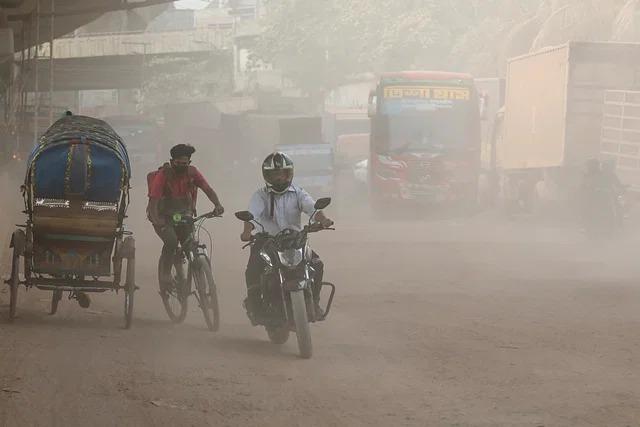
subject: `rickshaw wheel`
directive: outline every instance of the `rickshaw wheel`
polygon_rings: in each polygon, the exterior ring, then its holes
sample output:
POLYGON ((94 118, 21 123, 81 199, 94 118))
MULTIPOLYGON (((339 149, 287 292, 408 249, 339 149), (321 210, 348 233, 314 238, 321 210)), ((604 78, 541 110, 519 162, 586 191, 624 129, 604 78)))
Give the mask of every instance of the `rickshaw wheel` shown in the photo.
POLYGON ((135 289, 134 271, 135 269, 135 259, 127 259, 127 272, 125 286, 125 328, 129 330, 132 324, 133 316, 134 299, 135 289))
POLYGON ((54 290, 52 293, 52 299, 51 306, 50 315, 52 315, 56 314, 60 300, 61 300, 63 295, 63 291, 61 290, 54 290))
POLYGON ((16 316, 17 303, 19 280, 19 262, 20 254, 18 248, 14 248, 12 262, 11 277, 9 281, 10 291, 10 302, 9 321, 13 321, 16 316))
POLYGON ((135 252, 133 239, 129 238, 125 242, 130 250, 126 257, 127 262, 125 282, 125 302, 124 306, 125 322, 125 329, 130 329, 132 324, 133 317, 134 295, 136 290, 135 279, 135 252))

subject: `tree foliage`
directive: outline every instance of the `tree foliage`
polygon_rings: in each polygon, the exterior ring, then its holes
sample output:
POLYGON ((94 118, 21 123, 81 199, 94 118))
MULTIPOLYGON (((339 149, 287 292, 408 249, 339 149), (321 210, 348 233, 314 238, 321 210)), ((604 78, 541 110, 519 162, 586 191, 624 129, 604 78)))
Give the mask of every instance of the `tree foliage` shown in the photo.
POLYGON ((485 43, 497 37, 511 24, 536 10, 539 0, 366 0, 272 0, 267 3, 267 15, 263 21, 264 31, 255 47, 256 57, 281 69, 303 88, 330 87, 352 75, 365 72, 411 68, 445 68, 459 62, 455 55, 463 55, 468 47, 479 50, 486 48, 485 43))
POLYGON ((352 75, 366 72, 418 68, 454 69, 489 76, 498 74, 508 54, 521 54, 545 45, 573 40, 607 40, 616 38, 616 21, 624 25, 624 34, 634 34, 629 28, 640 7, 640 0, 366 0, 268 0, 266 16, 263 21, 263 32, 255 47, 256 58, 272 64, 303 89, 330 88, 352 75))
POLYGON ((194 102, 206 100, 221 94, 231 92, 232 88, 231 72, 232 62, 230 55, 220 54, 213 54, 207 57, 195 59, 191 58, 165 58, 155 59, 145 67, 144 90, 145 104, 149 106, 183 102, 194 102))

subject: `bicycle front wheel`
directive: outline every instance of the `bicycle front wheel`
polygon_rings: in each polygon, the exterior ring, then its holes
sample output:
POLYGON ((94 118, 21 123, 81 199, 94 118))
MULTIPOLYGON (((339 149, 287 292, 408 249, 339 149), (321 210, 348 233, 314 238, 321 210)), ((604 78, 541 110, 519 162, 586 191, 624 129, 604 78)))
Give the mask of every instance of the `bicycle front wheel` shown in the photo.
POLYGON ((210 262, 207 256, 203 255, 199 255, 194 262, 194 278, 200 307, 203 313, 204 318, 208 328, 214 332, 218 331, 220 326, 220 316, 217 292, 217 288, 214 280, 210 262))

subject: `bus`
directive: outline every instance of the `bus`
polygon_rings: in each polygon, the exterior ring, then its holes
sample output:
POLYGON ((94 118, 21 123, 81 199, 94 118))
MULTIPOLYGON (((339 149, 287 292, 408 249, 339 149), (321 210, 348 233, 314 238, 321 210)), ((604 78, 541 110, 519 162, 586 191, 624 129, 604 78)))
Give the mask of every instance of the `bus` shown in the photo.
POLYGON ((375 211, 394 209, 400 201, 424 204, 440 204, 461 201, 475 202, 477 198, 481 151, 481 122, 478 96, 472 75, 458 73, 423 71, 390 72, 381 75, 376 87, 369 95, 368 113, 371 120, 370 153, 368 164, 370 202, 375 211))

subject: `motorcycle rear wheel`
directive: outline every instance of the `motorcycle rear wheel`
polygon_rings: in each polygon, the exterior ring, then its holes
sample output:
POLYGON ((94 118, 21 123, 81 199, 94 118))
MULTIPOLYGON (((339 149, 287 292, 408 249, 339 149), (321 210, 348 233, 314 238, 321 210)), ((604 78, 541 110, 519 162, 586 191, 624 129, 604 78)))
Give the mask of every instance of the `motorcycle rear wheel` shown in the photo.
POLYGON ((277 345, 281 345, 285 344, 288 340, 290 335, 290 331, 288 327, 284 326, 282 327, 265 327, 269 338, 272 343, 277 345))

